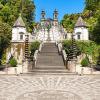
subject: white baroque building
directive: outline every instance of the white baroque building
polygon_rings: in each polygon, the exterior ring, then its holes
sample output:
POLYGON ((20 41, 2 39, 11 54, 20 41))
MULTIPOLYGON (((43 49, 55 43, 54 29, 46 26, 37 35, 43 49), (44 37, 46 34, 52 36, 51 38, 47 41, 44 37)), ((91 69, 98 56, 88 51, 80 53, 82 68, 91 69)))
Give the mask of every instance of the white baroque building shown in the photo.
POLYGON ((86 23, 83 21, 82 17, 79 17, 77 23, 75 24, 74 33, 74 38, 77 40, 89 40, 89 34, 86 23))
POLYGON ((35 28, 34 34, 36 34, 35 39, 38 40, 46 42, 48 41, 53 42, 63 40, 65 35, 64 28, 59 24, 58 19, 58 12, 56 9, 53 14, 53 19, 49 18, 46 19, 45 16, 45 11, 42 11, 41 14, 42 18, 41 16, 41 21, 40 21, 39 26, 36 30, 35 28))
POLYGON ((25 23, 23 21, 21 16, 19 16, 19 18, 17 20, 14 24, 12 30, 12 42, 24 42, 25 40, 25 35, 27 35, 26 26, 25 28, 25 23))
POLYGON ((20 15, 14 24, 12 28, 12 35, 11 44, 11 48, 12 49, 8 50, 7 55, 7 63, 12 55, 13 56, 17 59, 18 63, 22 63, 22 60, 25 58, 23 58, 25 54, 25 40, 27 36, 29 38, 29 42, 32 42, 34 40, 32 38, 34 37, 30 34, 32 33, 28 33, 24 22, 21 16, 22 15, 20 15))

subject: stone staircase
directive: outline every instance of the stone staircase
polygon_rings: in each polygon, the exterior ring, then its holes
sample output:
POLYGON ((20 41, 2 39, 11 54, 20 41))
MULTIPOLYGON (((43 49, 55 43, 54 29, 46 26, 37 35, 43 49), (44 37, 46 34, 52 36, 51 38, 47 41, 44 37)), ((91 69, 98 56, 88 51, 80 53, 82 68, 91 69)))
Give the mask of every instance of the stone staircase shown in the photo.
POLYGON ((59 55, 58 50, 58 49, 55 43, 50 43, 50 42, 48 43, 44 43, 42 47, 41 52, 39 52, 37 59, 36 66, 32 69, 34 70, 31 70, 27 73, 22 74, 22 76, 25 75, 33 76, 34 75, 77 75, 77 73, 70 72, 67 68, 66 70, 66 66, 65 68, 64 64, 63 60, 62 55, 59 55))
POLYGON ((44 44, 41 51, 38 55, 38 57, 37 61, 36 66, 33 70, 28 73, 30 75, 43 75, 41 74, 45 75, 49 75, 47 74, 52 75, 76 75, 76 73, 72 73, 68 71, 64 65, 64 64, 63 60, 62 55, 59 55, 58 50, 58 49, 55 43, 44 43, 44 44))
POLYGON ((53 69, 55 70, 56 69, 65 69, 64 63, 61 55, 58 54, 58 49, 56 45, 54 44, 56 43, 44 43, 44 44, 40 53, 39 53, 37 62, 36 67, 38 69, 50 69, 48 70, 53 69))

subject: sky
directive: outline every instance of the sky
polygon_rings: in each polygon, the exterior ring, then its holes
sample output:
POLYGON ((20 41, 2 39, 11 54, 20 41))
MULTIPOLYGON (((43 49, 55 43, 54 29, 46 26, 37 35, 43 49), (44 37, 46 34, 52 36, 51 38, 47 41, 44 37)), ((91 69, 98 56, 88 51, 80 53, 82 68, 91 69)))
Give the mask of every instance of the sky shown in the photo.
POLYGON ((85 2, 84 4, 85 0, 34 0, 34 1, 36 8, 35 17, 35 21, 38 21, 36 22, 40 21, 41 15, 41 11, 44 10, 45 10, 46 14, 46 18, 53 18, 53 12, 56 8, 58 10, 59 14, 58 18, 60 19, 58 20, 61 20, 65 14, 78 13, 82 12, 84 8, 85 4, 85 2))

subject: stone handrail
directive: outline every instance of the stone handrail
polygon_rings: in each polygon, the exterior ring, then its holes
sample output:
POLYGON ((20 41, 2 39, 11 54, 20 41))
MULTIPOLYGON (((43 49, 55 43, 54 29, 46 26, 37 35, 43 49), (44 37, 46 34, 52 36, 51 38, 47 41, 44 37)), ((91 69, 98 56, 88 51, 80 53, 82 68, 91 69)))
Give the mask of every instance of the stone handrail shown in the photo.
POLYGON ((67 59, 66 60, 67 56, 67 55, 65 51, 66 50, 62 50, 63 59, 66 61, 67 59))
POLYGON ((42 42, 39 47, 39 51, 40 53, 43 45, 43 44, 42 42))
POLYGON ((36 64, 38 55, 38 50, 36 50, 33 57, 34 64, 35 62, 34 66, 35 68, 36 64))
POLYGON ((60 55, 62 52, 62 44, 60 42, 58 45, 58 51, 60 55))
POLYGON ((67 55, 65 51, 66 50, 62 50, 62 54, 64 62, 64 64, 67 68, 67 55))
POLYGON ((34 54, 34 59, 37 60, 38 50, 36 50, 34 54))

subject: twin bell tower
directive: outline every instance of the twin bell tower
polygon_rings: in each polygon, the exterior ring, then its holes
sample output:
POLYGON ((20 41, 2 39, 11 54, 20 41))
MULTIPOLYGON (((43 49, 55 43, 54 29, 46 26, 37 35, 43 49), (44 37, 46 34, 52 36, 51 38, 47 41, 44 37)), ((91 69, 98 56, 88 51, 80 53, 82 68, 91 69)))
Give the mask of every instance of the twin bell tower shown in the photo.
POLYGON ((58 11, 55 9, 53 13, 53 19, 49 18, 46 18, 46 13, 43 9, 41 12, 41 23, 43 23, 47 21, 51 21, 50 22, 52 21, 54 26, 57 26, 58 24, 58 11))

